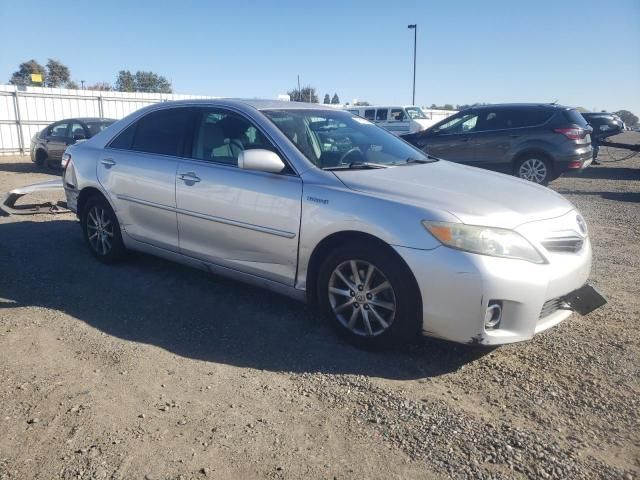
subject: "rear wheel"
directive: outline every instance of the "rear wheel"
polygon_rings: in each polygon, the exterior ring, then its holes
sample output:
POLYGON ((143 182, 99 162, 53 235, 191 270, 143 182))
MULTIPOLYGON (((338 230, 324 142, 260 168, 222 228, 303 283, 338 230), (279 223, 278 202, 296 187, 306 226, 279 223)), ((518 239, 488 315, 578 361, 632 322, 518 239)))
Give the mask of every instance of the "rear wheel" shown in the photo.
POLYGON ((365 347, 388 347, 410 339, 419 333, 420 321, 420 313, 417 288, 410 272, 397 256, 391 255, 382 247, 367 245, 352 244, 341 247, 331 252, 321 266, 318 281, 318 296, 322 309, 338 332, 357 345, 365 347))
POLYGON ((125 248, 123 243, 119 224, 116 216, 111 207, 105 199, 99 196, 93 196, 87 200, 82 212, 81 223, 85 239, 92 254, 100 261, 107 264, 116 262, 122 259, 125 253, 125 248))
POLYGON ((532 155, 519 160, 516 164, 514 173, 516 177, 542 185, 547 185, 554 177, 553 169, 547 159, 539 155, 532 155))

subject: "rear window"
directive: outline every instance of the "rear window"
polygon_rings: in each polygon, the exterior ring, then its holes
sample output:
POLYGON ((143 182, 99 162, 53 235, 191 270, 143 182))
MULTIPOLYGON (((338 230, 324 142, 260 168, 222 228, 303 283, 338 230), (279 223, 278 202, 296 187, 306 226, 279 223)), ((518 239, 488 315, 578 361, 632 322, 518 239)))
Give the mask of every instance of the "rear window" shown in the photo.
POLYGON ((583 127, 587 126, 587 122, 583 116, 575 109, 568 109, 563 111, 564 117, 571 123, 583 127))

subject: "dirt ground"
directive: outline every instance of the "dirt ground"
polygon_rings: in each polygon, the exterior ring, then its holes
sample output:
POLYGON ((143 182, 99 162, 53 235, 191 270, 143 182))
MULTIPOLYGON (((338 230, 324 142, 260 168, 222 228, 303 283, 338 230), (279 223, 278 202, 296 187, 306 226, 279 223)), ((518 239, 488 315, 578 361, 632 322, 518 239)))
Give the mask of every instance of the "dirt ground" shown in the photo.
MULTIPOLYGON (((365 352, 343 343, 311 308, 271 293, 144 255, 135 255, 122 265, 106 266, 93 260, 83 242, 77 220, 70 214, 0 217, 0 479, 34 479, 375 478, 640 478, 640 260, 640 154, 633 159, 591 167, 578 176, 560 178, 550 186, 578 206, 589 224, 594 251, 592 282, 609 298, 609 304, 587 317, 575 316, 526 343, 491 349, 472 348, 428 339, 396 352, 365 352)), ((26 157, 0 157, 0 191, 55 177, 56 171, 40 172, 26 157)), ((626 133, 623 138, 640 143, 639 133, 626 133)))

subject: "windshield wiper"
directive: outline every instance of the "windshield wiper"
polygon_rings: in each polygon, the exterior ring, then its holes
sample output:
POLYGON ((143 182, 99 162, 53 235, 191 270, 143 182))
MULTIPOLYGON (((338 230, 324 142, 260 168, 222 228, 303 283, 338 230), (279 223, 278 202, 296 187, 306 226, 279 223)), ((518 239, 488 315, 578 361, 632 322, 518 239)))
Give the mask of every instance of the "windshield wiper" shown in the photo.
POLYGON ((368 162, 351 162, 350 164, 346 164, 329 167, 324 167, 323 170, 339 170, 360 169, 373 169, 388 168, 388 166, 381 164, 368 162))
POLYGON ((406 165, 407 164, 419 164, 432 163, 439 160, 438 158, 428 155, 426 155, 427 159, 414 158, 410 157, 405 160, 406 165))

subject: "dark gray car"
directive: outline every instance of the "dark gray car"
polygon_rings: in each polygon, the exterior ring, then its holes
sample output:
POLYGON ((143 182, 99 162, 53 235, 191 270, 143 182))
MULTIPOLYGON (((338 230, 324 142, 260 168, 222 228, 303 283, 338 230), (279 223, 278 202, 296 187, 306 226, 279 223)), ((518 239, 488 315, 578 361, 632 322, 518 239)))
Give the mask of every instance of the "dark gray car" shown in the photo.
POLYGON ((114 119, 89 118, 75 118, 62 120, 52 123, 32 138, 30 150, 31 160, 40 166, 59 166, 64 152, 67 147, 80 140, 89 139, 115 122, 114 119))
POLYGON ((430 155, 451 161, 504 172, 541 184, 546 184, 569 170, 582 170, 592 161, 591 128, 577 110, 554 104, 502 104, 480 106, 462 111, 421 132, 402 137, 430 155))

